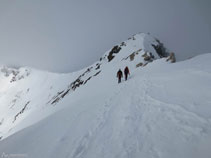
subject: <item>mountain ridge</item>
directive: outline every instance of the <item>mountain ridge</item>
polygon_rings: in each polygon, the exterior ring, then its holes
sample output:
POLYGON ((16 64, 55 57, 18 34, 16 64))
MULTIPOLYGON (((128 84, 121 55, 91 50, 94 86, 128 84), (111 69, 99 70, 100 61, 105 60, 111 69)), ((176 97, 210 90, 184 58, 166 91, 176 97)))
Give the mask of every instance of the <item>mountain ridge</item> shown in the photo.
POLYGON ((172 64, 172 53, 167 52, 169 56, 157 52, 160 44, 156 39, 147 34, 142 33, 134 36, 126 41, 116 45, 105 53, 100 60, 81 70, 73 73, 63 74, 59 74, 27 68, 23 68, 0 72, 0 81, 1 85, 0 90, 0 154, 20 153, 33 158, 41 157, 50 158, 66 157, 73 158, 97 158, 102 157, 117 158, 135 158, 143 157, 147 158, 158 157, 167 158, 171 157, 176 158, 180 157, 185 158, 189 157, 194 158, 209 158, 211 154, 208 148, 211 144, 211 114, 210 112, 211 94, 209 94, 211 77, 211 54, 205 54, 185 61, 172 64), (131 74, 128 80, 118 84, 116 76, 117 70, 125 68, 125 65, 129 67, 131 74), (154 48, 157 44, 157 50, 154 48))
MULTIPOLYGON (((78 88, 86 84, 91 80, 101 74, 104 68, 109 64, 122 62, 125 65, 130 65, 131 69, 136 68, 134 67, 144 66, 156 59, 158 59, 161 57, 162 51, 158 53, 155 47, 160 47, 164 50, 166 50, 162 43, 148 34, 141 33, 132 36, 132 37, 107 51, 100 59, 100 60, 85 68, 75 72, 71 73, 54 73, 46 71, 38 70, 30 67, 10 68, 3 66, 0 68, 2 77, 1 82, 4 86, 2 87, 8 88, 10 94, 2 88, 1 91, 2 94, 0 100, 1 104, 4 104, 5 112, 2 112, 1 117, 0 136, 9 133, 14 133, 17 131, 12 128, 16 127, 16 122, 21 123, 22 118, 23 114, 24 116, 27 110, 30 113, 25 115, 31 115, 30 108, 36 111, 36 107, 43 109, 43 107, 39 105, 45 105, 44 108, 52 106, 55 107, 57 103, 61 101, 64 97, 73 92, 78 88), (4 127, 4 122, 10 122, 11 126, 4 127), (42 102, 38 103, 36 102, 40 97, 44 97, 42 102), (6 119, 4 118, 9 114, 14 116, 11 116, 6 119), (59 83, 60 79, 65 83, 63 84, 59 83), (52 81, 48 80, 50 75, 52 81), (34 87, 33 85, 38 85, 40 86, 34 87), (45 86, 41 85, 46 82, 45 86), (57 82, 60 85, 55 85, 57 82)), ((167 55, 166 51, 163 51, 163 56, 167 55)), ((31 122, 36 122, 36 118, 35 120, 31 122)), ((118 70, 118 64, 116 68, 118 70)))

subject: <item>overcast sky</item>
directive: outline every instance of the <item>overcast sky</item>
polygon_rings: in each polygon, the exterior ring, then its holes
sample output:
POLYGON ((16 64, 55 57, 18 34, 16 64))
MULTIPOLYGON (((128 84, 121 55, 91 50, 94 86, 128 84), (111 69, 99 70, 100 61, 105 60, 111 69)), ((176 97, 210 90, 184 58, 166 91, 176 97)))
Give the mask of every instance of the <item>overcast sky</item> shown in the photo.
POLYGON ((149 32, 161 40, 168 49, 175 52, 179 60, 203 53, 211 53, 211 0, 0 0, 0 64, 15 66, 28 66, 55 72, 71 72, 89 65, 97 60, 109 49, 114 45, 126 40, 130 36, 139 32, 149 32))

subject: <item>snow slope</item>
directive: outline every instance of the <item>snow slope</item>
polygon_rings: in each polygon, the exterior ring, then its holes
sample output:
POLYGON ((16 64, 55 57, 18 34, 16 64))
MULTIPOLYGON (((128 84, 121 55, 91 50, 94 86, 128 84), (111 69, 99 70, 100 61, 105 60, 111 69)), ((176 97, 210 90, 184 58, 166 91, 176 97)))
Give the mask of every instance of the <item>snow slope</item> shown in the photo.
POLYGON ((88 83, 91 80, 99 75, 107 65, 113 65, 113 69, 119 69, 120 64, 128 64, 132 66, 131 68, 136 66, 140 62, 143 66, 156 59, 168 55, 162 44, 156 39, 147 34, 140 33, 120 44, 115 46, 110 50, 97 62, 92 65, 77 72, 66 74, 58 74, 36 70, 28 67, 17 69, 8 68, 4 66, 0 67, 0 112, 0 139, 3 139, 16 132, 26 127, 39 121, 64 107, 63 104, 59 103, 63 98, 77 90, 88 83), (147 57, 146 61, 143 59, 147 57))
MULTIPOLYGON (((97 158, 101 157, 110 158, 138 158, 142 157, 147 158, 199 158, 211 158, 211 153, 210 149, 211 143, 211 95, 210 91, 211 87, 211 54, 201 55, 186 61, 172 64, 166 62, 165 58, 160 59, 155 50, 146 40, 152 37, 145 34, 135 35, 135 40, 126 41, 126 46, 122 47, 119 53, 114 53, 114 57, 109 63, 107 59, 111 51, 110 49, 101 60, 90 67, 90 71, 83 70, 72 74, 67 74, 63 76, 64 82, 62 88, 58 88, 61 92, 50 100, 49 104, 37 104, 41 107, 49 106, 55 110, 50 114, 46 112, 45 118, 34 124, 13 134, 6 138, 0 141, 0 154, 7 156, 12 156, 9 154, 22 154, 26 157, 35 158, 39 157, 42 158, 97 158), (131 75, 128 81, 124 81, 117 85, 116 72, 119 68, 124 68, 127 64, 131 71, 131 75), (151 52, 156 58, 146 66, 136 67, 139 62, 146 62, 141 56, 147 52, 151 52), (127 58, 131 53, 139 51, 133 60, 127 58), (81 73, 85 75, 77 77, 81 73), (65 92, 68 94, 62 97, 65 92), (79 84, 81 80, 84 84, 79 84), (70 84, 67 83, 71 80, 70 84)), ((23 120, 13 128, 23 128, 29 125, 23 120)), ((31 112, 26 119, 36 118, 31 112)), ((61 80, 55 81, 54 84, 59 84, 61 80)), ((157 42, 151 39, 150 42, 157 42)), ((55 76, 59 77, 55 74, 50 75, 55 76)))
POLYGON ((68 84, 68 79, 71 79, 72 75, 55 74, 47 72, 44 72, 29 68, 12 69, 4 67, 2 67, 0 75, 0 85, 1 83, 0 92, 0 123, 1 121, 0 128, 0 137, 4 138, 28 125, 38 121, 47 115, 53 113, 56 109, 46 104, 50 97, 68 84), (30 120, 24 120, 28 118, 30 120), (59 82, 62 80, 64 82, 59 82))

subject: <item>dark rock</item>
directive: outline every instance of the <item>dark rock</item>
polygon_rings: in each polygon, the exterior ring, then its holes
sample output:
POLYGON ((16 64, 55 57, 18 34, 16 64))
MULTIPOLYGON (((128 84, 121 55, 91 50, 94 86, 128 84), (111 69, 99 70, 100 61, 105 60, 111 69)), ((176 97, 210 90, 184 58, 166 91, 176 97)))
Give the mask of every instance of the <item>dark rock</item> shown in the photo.
POLYGON ((55 99, 51 104, 53 104, 57 103, 60 99, 59 97, 55 99))
POLYGON ((96 76, 102 71, 98 71, 96 74, 93 75, 96 76))
POLYGON ((164 43, 161 43, 157 38, 156 40, 158 43, 158 45, 156 45, 152 44, 152 46, 156 51, 160 58, 166 57, 170 54, 166 51, 166 49, 163 44, 164 43))
POLYGON ((151 61, 151 60, 150 56, 147 56, 143 58, 145 59, 143 60, 147 61, 151 61))
POLYGON ((138 63, 136 66, 136 68, 144 65, 142 64, 144 63, 138 63))
POLYGON ((117 44, 117 46, 112 47, 114 48, 109 52, 108 58, 107 56, 109 62, 114 58, 113 54, 115 54, 119 53, 120 49, 121 51, 121 46, 120 48, 117 44))
POLYGON ((135 56, 135 52, 131 54, 130 57, 130 61, 133 61, 135 56))
POLYGON ((127 43, 123 42, 119 45, 122 47, 122 46, 126 46, 126 44, 127 43))
POLYGON ((175 63, 176 62, 176 58, 174 53, 173 52, 171 53, 170 54, 166 61, 168 62, 169 60, 171 63, 175 63))
POLYGON ((67 89, 67 91, 61 95, 61 98, 65 98, 63 97, 65 96, 69 93, 70 89, 67 89))
POLYGON ((84 84, 85 84, 93 77, 90 77, 86 80, 85 80, 84 84))
POLYGON ((95 70, 101 69, 100 68, 101 64, 97 63, 96 66, 95 70))
POLYGON ((30 102, 29 100, 25 105, 23 109, 17 114, 15 116, 13 122, 15 122, 15 120, 16 120, 18 116, 24 112, 27 106, 30 102))

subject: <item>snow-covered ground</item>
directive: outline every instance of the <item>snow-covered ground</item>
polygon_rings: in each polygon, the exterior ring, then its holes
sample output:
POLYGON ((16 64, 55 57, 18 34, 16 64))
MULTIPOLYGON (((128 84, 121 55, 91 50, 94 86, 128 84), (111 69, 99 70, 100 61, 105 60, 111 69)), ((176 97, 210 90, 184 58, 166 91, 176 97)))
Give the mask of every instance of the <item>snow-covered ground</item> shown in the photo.
MULTIPOLYGON (((127 158, 210 158, 211 154, 211 78, 211 54, 205 54, 185 61, 172 64, 166 62, 166 58, 160 59, 147 40, 151 37, 142 34, 134 39, 125 42, 127 46, 122 46, 121 51, 109 62, 106 61, 109 51, 105 54, 105 58, 93 65, 97 66, 88 72, 81 76, 80 81, 84 81, 91 76, 87 83, 79 86, 76 90, 67 91, 71 86, 67 85, 87 69, 71 74, 63 74, 60 79, 60 75, 43 72, 38 72, 45 74, 37 76, 33 84, 35 91, 31 97, 27 96, 32 100, 33 104, 40 107, 30 113, 28 108, 25 112, 27 116, 20 114, 19 124, 14 125, 10 123, 4 125, 8 120, 1 124, 5 126, 4 132, 8 132, 6 126, 13 127, 13 133, 5 134, 3 138, 0 142, 0 154, 5 157, 14 154, 24 157, 37 158, 127 158), (123 69, 127 64, 131 71, 131 75, 128 81, 124 81, 119 84, 117 82, 116 73, 119 68, 123 69), (146 65, 136 68, 136 64, 145 62, 141 56, 147 52, 151 52, 157 60, 154 60, 146 65), (47 89, 52 86, 56 86, 55 91, 48 91, 47 94, 52 93, 51 97, 46 98, 46 92, 37 90, 41 88, 47 89), (45 97, 36 103, 37 97, 33 95, 39 92, 45 97), (49 77, 43 82, 43 78, 38 82, 40 76, 44 77, 47 73, 49 77), (65 90, 52 99, 51 98, 55 92, 65 90), (133 51, 137 56, 133 59, 128 57, 133 51), (68 95, 62 96, 66 91, 68 95), (43 110, 46 105, 48 110, 43 110), (101 64, 99 70, 97 65, 101 64), (32 124, 30 120, 34 120, 32 124)), ((31 83, 33 76, 29 75, 31 83)), ((10 118, 5 113, 5 118, 10 118)), ((153 43, 153 38, 149 42, 153 43)), ((36 95, 40 98, 40 93, 36 95)), ((28 86, 32 86, 29 82, 28 86)))
MULTIPOLYGON (((159 49, 160 44, 158 40, 147 34, 140 33, 120 44, 115 46, 110 50, 98 61, 92 65, 77 72, 66 74, 59 74, 41 71, 27 67, 16 69, 8 68, 4 66, 0 67, 0 136, 0 140, 5 138, 18 131, 26 127, 39 121, 64 107, 65 106, 59 102, 65 97, 84 86, 104 71, 104 67, 110 66, 114 70, 119 69, 119 66, 128 64, 134 69, 138 63, 143 65, 143 66, 149 62, 158 58, 158 54, 154 48, 156 45, 159 49), (150 52, 154 55, 153 60, 149 55, 150 52), (147 62, 143 59, 148 57, 147 62)), ((165 56, 165 51, 163 53, 165 56)))

